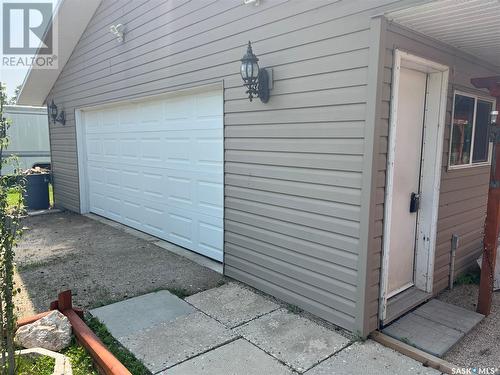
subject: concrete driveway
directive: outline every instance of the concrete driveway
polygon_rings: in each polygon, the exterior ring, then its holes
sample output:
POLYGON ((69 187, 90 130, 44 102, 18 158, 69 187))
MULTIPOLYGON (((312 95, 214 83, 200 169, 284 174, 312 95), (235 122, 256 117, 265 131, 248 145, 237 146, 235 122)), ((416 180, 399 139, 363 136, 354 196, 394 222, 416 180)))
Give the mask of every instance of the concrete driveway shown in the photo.
MULTIPOLYGON (((21 293, 16 296, 16 304, 19 308, 20 317, 47 310, 49 302, 55 299, 60 291, 69 289, 73 291, 75 305, 85 308, 93 308, 157 290, 169 290, 181 296, 190 295, 219 285, 224 281, 221 274, 158 246, 164 244, 156 238, 115 224, 109 225, 91 218, 67 212, 29 217, 24 220, 25 233, 16 251, 17 272, 16 277, 17 284, 21 287, 21 293)), ((174 251, 179 248, 171 246, 174 251)))

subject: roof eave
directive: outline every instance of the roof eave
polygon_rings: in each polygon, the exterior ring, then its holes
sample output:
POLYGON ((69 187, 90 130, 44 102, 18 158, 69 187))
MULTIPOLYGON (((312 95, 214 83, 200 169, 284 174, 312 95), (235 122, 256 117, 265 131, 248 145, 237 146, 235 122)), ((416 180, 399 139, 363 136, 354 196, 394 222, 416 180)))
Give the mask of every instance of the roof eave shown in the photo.
POLYGON ((76 0, 62 0, 55 12, 53 19, 55 25, 54 30, 58 30, 55 36, 55 42, 58 43, 57 54, 57 68, 53 69, 36 69, 30 68, 24 80, 16 104, 23 105, 39 106, 44 104, 46 98, 70 57, 73 51, 94 14, 102 0, 88 0, 84 1, 76 0))

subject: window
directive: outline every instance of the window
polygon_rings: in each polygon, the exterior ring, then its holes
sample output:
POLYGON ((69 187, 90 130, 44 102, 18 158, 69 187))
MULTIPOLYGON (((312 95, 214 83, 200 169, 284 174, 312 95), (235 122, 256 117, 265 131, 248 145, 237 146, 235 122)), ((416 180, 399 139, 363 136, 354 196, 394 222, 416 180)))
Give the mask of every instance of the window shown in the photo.
POLYGON ((490 114, 495 104, 492 100, 479 97, 473 95, 455 92, 454 98, 449 165, 451 167, 468 166, 486 164, 490 162, 490 150, 489 133, 488 129, 490 121, 490 114))

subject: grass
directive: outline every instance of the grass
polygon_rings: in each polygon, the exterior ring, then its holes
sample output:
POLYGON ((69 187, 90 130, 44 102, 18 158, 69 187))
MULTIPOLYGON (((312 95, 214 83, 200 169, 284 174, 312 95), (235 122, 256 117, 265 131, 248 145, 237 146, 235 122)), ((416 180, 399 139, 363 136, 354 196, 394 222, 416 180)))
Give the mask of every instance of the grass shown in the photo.
POLYGON ((73 375, 99 375, 99 373, 95 370, 91 356, 87 352, 86 350, 73 339, 72 344, 67 348, 61 352, 63 354, 67 356, 71 362, 73 375))
POLYGON ((52 375, 54 370, 55 360, 54 358, 48 356, 34 355, 24 355, 20 356, 16 356, 16 375, 52 375))
POLYGON ((466 285, 479 284, 480 280, 480 270, 478 270, 474 271, 468 272, 459 276, 455 281, 455 285, 466 285))
POLYGON ((406 337, 402 337, 400 341, 408 345, 413 346, 415 345, 413 344, 412 343, 407 337, 406 337))
POLYGON ((16 191, 12 189, 7 193, 7 203, 9 207, 12 207, 17 205, 19 201, 19 192, 16 191))
MULTIPOLYGON (((7 198, 7 202, 9 206, 13 206, 16 205, 19 201, 19 192, 12 190, 8 192, 7 198)), ((51 208, 54 204, 54 202, 53 189, 52 184, 49 184, 49 201, 51 208)))
POLYGON ((39 268, 46 267, 56 264, 62 261, 63 257, 54 257, 54 258, 42 261, 32 261, 34 262, 18 265, 16 267, 17 271, 22 272, 28 271, 39 268))
MULTIPOLYGON (((178 287, 174 287, 170 288, 167 288, 168 291, 178 297, 182 299, 183 299, 193 294, 191 292, 184 288, 178 287)), ((161 290, 160 288, 159 290, 161 290)))
POLYGON ((295 305, 291 304, 286 304, 286 308, 290 313, 299 314, 303 311, 302 309, 295 305))
POLYGON ((103 324, 97 319, 93 317, 86 317, 86 323, 89 327, 101 340, 112 354, 134 375, 152 375, 152 373, 129 351, 118 342, 109 332, 104 324, 103 324))

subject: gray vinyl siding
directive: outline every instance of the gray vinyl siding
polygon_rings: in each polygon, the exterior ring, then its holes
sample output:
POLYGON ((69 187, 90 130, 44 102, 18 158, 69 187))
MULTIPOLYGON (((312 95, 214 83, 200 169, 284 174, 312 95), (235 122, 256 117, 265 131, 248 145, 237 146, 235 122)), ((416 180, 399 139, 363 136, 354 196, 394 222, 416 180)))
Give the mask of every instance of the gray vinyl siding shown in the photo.
POLYGON ((373 225, 376 230, 369 249, 374 259, 370 267, 371 271, 372 293, 370 315, 371 329, 377 328, 378 320, 377 314, 379 290, 382 244, 387 155, 391 85, 394 50, 398 48, 418 56, 426 58, 450 67, 445 135, 444 140, 437 231, 433 294, 437 294, 448 286, 450 270, 451 236, 455 233, 461 237, 456 256, 456 276, 474 264, 481 251, 484 222, 486 210, 489 173, 489 167, 474 167, 457 170, 447 170, 453 94, 455 89, 476 93, 480 92, 471 85, 470 78, 496 75, 494 67, 465 54, 393 24, 389 24, 385 37, 386 55, 384 65, 382 111, 379 121, 380 130, 377 178, 375 199, 377 204, 376 215, 373 225))
POLYGON ((79 212, 79 190, 74 109, 152 95, 209 84, 222 83, 224 88, 225 166, 225 274, 268 292, 345 328, 365 333, 364 318, 369 203, 366 198, 371 191, 371 171, 365 173, 372 160, 371 151, 373 118, 369 108, 372 92, 368 73, 372 63, 370 49, 378 47, 378 37, 371 33, 371 17, 384 11, 385 4, 402 3, 394 0, 351 1, 313 0, 263 0, 259 7, 242 5, 242 1, 225 0, 119 1, 103 0, 48 97, 67 111, 67 126, 50 126, 56 205, 79 212), (239 72, 239 61, 250 38, 261 66, 273 68, 274 84, 269 103, 249 102, 245 96, 239 72), (118 22, 126 25, 125 43, 118 43, 108 30, 110 25, 118 22))

